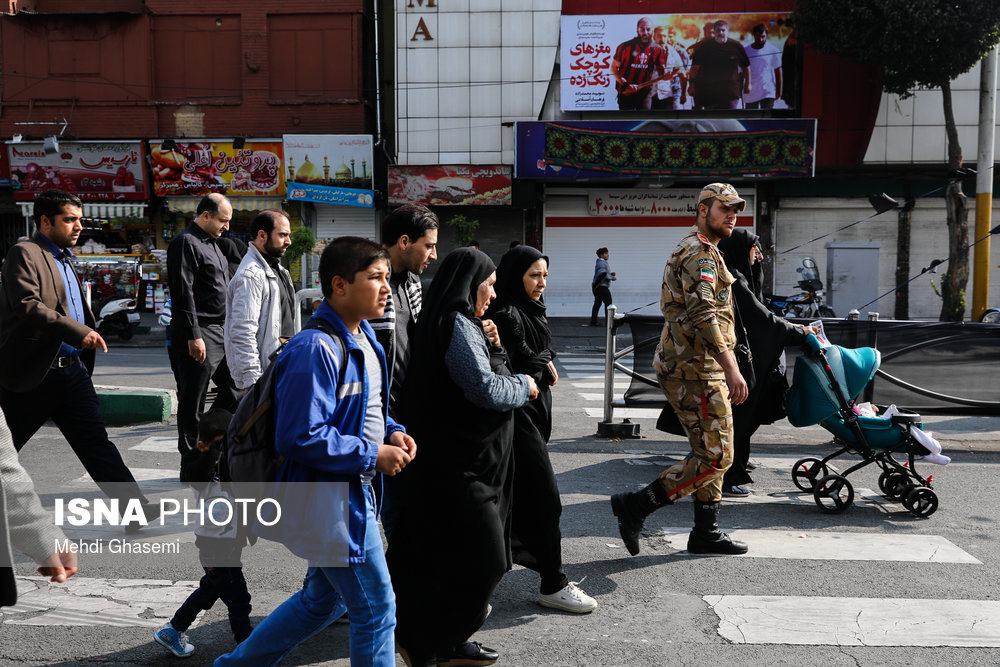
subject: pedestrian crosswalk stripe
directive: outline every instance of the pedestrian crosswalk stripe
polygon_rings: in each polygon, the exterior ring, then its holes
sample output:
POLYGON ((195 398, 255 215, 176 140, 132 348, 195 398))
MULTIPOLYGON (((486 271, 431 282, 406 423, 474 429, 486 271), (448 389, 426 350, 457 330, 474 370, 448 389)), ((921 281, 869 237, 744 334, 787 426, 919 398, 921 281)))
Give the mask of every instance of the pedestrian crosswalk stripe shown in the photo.
MULTIPOLYGON (((614 417, 616 420, 625 418, 634 419, 638 418, 643 419, 657 419, 661 412, 660 408, 616 408, 614 410, 614 417)), ((603 407, 585 407, 584 410, 588 418, 603 419, 603 407)))
POLYGON ((1000 602, 979 600, 771 596, 708 595, 702 597, 720 619, 718 630, 720 636, 736 644, 775 644, 853 646, 913 646, 1000 647, 1000 602))
MULTIPOLYGON (((805 530, 801 531, 740 529, 729 532, 733 538, 747 543, 749 550, 742 558, 768 558, 775 559, 877 561, 935 563, 983 564, 983 563, 942 536, 914 534, 856 533, 805 530)), ((685 550, 691 527, 669 527, 664 529, 664 540, 674 549, 685 550)))
POLYGON ((147 438, 138 444, 130 448, 130 451, 142 451, 162 453, 176 453, 178 440, 175 435, 170 437, 153 437, 147 438))
POLYGON ((110 579, 74 576, 61 584, 49 584, 45 577, 17 577, 18 601, 17 606, 4 608, 3 624, 41 626, 83 626, 104 625, 126 627, 140 626, 157 627, 170 619, 176 609, 199 585, 199 581, 183 581, 120 579, 110 579), (21 619, 20 614, 32 614, 21 619))

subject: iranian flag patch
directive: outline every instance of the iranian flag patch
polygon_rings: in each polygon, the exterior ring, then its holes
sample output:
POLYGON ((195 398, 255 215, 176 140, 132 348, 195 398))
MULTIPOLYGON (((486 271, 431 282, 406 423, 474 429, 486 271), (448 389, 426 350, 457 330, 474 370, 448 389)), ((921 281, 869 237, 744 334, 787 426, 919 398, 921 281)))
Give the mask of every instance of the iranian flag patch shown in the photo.
POLYGON ((700 268, 700 279, 710 283, 714 283, 714 273, 713 269, 707 268, 700 268))

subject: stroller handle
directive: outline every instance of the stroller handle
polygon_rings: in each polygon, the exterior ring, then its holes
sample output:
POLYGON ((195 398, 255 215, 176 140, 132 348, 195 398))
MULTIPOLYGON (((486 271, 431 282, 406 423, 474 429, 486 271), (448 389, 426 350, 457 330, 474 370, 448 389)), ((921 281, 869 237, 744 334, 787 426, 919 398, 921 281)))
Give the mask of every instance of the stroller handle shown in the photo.
POLYGON ((820 351, 822 349, 822 345, 816 335, 810 333, 807 336, 806 340, 803 345, 805 347, 811 352, 815 353, 820 351))

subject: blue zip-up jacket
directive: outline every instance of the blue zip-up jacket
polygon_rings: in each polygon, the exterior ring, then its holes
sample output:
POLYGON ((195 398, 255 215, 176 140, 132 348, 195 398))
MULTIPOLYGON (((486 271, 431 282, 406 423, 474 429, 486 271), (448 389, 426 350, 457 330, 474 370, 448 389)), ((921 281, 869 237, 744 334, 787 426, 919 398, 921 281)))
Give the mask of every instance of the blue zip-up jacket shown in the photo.
MULTIPOLYGON (((317 329, 305 329, 293 337, 277 357, 275 393, 275 445, 277 453, 285 458, 270 496, 281 504, 281 520, 269 527, 258 523, 253 530, 260 536, 283 544, 295 554, 323 566, 344 566, 365 561, 366 500, 360 474, 374 470, 379 444, 362 439, 369 387, 363 353, 337 313, 324 301, 314 315, 327 321, 338 334, 334 339, 317 329), (342 345, 346 347, 346 366, 341 372, 342 345)), ((382 378, 382 411, 386 421, 386 439, 396 430, 405 430, 386 414, 388 379, 385 355, 369 324, 363 320, 360 327, 380 359, 382 378)))

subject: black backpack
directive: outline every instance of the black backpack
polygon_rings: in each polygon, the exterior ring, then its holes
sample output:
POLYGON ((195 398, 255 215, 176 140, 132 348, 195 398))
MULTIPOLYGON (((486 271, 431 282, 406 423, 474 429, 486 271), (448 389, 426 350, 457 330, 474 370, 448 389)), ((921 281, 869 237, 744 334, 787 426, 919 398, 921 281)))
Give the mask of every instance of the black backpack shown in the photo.
MULTIPOLYGON (((234 497, 259 499, 263 497, 270 482, 274 481, 284 458, 277 453, 275 447, 275 432, 274 401, 276 358, 281 349, 272 356, 271 363, 241 400, 227 430, 224 450, 219 462, 219 480, 230 485, 234 497)), ((346 361, 346 347, 331 325, 321 318, 313 316, 302 329, 319 329, 332 338, 340 354, 340 375, 342 380, 346 361)))

